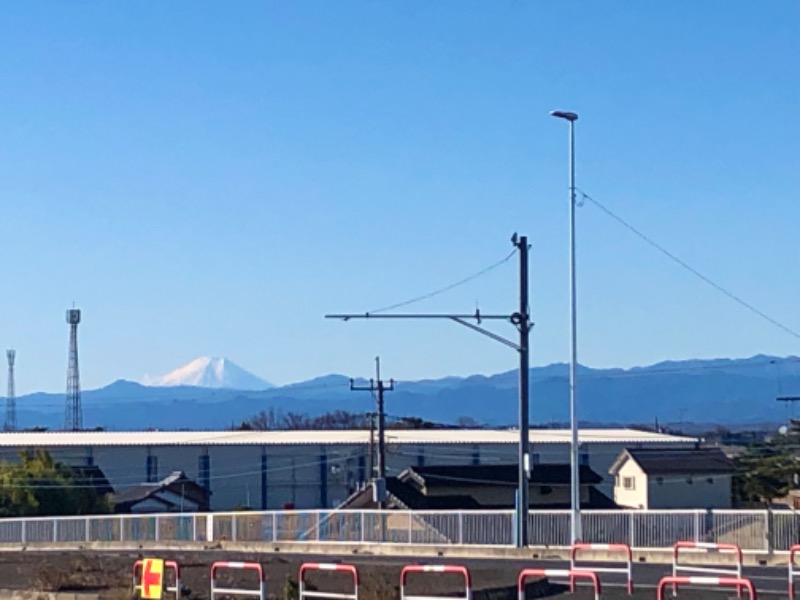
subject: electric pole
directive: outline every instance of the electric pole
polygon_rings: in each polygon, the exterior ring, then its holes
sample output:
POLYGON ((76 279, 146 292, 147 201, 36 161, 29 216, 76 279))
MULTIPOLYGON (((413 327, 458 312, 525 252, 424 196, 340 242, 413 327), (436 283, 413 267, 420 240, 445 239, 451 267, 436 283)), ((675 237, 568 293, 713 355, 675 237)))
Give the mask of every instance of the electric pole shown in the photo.
POLYGON ((378 438, 378 458, 377 463, 378 479, 385 481, 386 473, 385 440, 385 421, 384 398, 384 392, 394 390, 394 380, 390 379, 388 384, 381 379, 380 368, 380 357, 375 357, 376 371, 376 379, 370 379, 368 386, 357 386, 354 380, 350 378, 350 387, 351 391, 369 391, 375 396, 377 404, 378 438))
POLYGON ((515 538, 516 546, 522 548, 528 545, 529 537, 528 533, 529 485, 531 465, 529 451, 529 337, 532 326, 529 307, 528 264, 529 245, 526 236, 518 236, 515 232, 511 240, 519 259, 519 310, 510 314, 484 314, 477 310, 472 314, 459 313, 411 314, 389 314, 361 313, 329 314, 324 317, 346 321, 354 319, 449 320, 466 327, 514 350, 519 353, 519 412, 518 480, 517 503, 515 514, 515 538), (482 326, 484 321, 506 321, 516 328, 519 336, 517 342, 506 338, 482 326))

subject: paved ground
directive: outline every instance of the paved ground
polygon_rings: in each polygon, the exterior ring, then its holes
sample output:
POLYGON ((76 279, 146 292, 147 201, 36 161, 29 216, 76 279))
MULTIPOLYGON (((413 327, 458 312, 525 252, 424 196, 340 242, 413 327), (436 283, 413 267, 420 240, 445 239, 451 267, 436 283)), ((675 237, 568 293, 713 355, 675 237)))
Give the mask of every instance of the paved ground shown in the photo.
MULTIPOLYGON (((106 598, 127 598, 130 594, 132 564, 141 555, 134 553, 40 553, 28 552, 0 554, 0 587, 18 589, 96 591, 106 598)), ((209 567, 212 560, 243 560, 260 562, 264 567, 270 596, 277 599, 293 598, 284 594, 295 581, 301 561, 329 562, 339 560, 356 564, 362 576, 361 600, 395 600, 399 598, 399 575, 401 567, 414 559, 359 556, 309 556, 239 553, 183 552, 162 557, 178 560, 182 567, 183 582, 190 590, 189 599, 209 599, 209 567)), ((530 567, 563 568, 566 563, 493 559, 460 561, 472 572, 476 600, 516 600, 516 576, 521 569, 530 567)), ((455 595, 462 589, 459 577, 452 575, 419 574, 409 576, 407 593, 411 595, 455 595)), ((745 569, 745 576, 751 578, 762 596, 786 598, 786 569, 753 567, 745 569)), ((655 599, 655 585, 671 568, 667 565, 636 564, 633 569, 637 590, 634 599, 655 599)), ((591 590, 582 586, 573 597, 556 581, 534 583, 530 588, 528 597, 571 598, 578 600, 592 598, 591 590)), ((343 575, 325 573, 308 578, 312 587, 347 593, 348 579, 343 575)), ((624 588, 624 579, 615 574, 602 575, 604 583, 604 598, 616 600, 628 597, 624 588)), ((687 588, 679 591, 678 598, 685 600, 735 597, 734 591, 691 590, 687 588)), ((255 585, 255 579, 237 573, 231 578, 226 574, 219 575, 221 585, 255 585)), ((443 560, 425 560, 430 565, 443 560)))

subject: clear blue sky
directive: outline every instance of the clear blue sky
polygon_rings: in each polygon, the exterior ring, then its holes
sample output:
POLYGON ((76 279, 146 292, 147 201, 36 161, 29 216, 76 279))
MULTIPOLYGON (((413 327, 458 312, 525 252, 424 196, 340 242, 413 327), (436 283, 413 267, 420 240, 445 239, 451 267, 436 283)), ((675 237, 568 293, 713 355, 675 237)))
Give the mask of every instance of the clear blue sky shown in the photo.
MULTIPOLYGON (((534 364, 568 359, 567 127, 547 115, 554 107, 578 111, 578 185, 698 269, 794 329, 799 329, 800 107, 800 4, 793 0, 675 3, 472 1, 324 2, 6 2, 0 9, 0 239, 4 260, 0 343, 17 349, 18 392, 64 389, 68 334, 63 312, 74 302, 85 312, 79 335, 84 388, 165 372, 199 355, 224 355, 273 382, 284 383, 331 372, 369 376, 374 355, 383 355, 386 376, 404 379, 507 370, 516 367, 514 352, 450 323, 325 322, 326 312, 369 310, 444 286, 503 257, 515 230, 531 237, 534 364)), ((592 366, 628 366, 678 358, 800 353, 800 341, 764 322, 679 268, 587 203, 578 211, 580 360, 592 366)), ((409 310, 513 311, 517 268, 510 262, 481 279, 409 310)))

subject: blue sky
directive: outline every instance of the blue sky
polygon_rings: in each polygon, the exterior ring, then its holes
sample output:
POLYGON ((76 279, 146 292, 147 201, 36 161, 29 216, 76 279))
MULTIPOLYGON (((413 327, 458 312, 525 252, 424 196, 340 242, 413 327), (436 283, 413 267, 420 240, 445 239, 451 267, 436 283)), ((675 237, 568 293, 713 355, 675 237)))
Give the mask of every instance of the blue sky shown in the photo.
MULTIPOLYGON (((510 251, 509 236, 516 230, 530 237, 534 364, 568 359, 568 219, 566 125, 547 116, 554 107, 578 111, 578 185, 689 263, 788 326, 798 331, 800 187, 800 86, 798 75, 800 5, 794 1, 702 3, 560 2, 457 2, 44 2, 5 4, 0 10, 0 241, 5 259, 0 341, 17 349, 18 393, 64 388, 68 333, 63 311, 74 303, 85 312, 80 331, 82 381, 85 388, 165 372, 199 355, 224 355, 273 382, 284 383, 331 372, 369 376, 373 355, 382 354, 387 376, 403 379, 514 369, 517 357, 506 348, 449 323, 333 322, 322 319, 329 312, 369 310, 441 287, 493 263, 510 251)), ((588 203, 578 210, 580 360, 592 366, 628 366, 678 358, 798 353, 798 341, 738 306, 638 240, 588 203)), ((408 310, 508 312, 516 303, 516 267, 511 261, 485 277, 408 310)))

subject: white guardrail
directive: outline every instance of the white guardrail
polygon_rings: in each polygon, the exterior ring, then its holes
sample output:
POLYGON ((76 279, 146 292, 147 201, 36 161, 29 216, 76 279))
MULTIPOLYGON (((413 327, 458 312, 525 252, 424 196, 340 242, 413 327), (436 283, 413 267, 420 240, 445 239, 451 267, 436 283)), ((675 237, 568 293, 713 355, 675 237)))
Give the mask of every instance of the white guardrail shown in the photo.
MULTIPOLYGON (((385 543, 468 546, 514 546, 514 511, 417 511, 291 510, 175 514, 140 514, 0 519, 0 544, 123 542, 187 542, 238 541, 242 542, 385 543)), ((678 541, 736 545, 746 552, 788 552, 791 547, 800 543, 800 513, 794 511, 740 510, 588 510, 582 512, 583 542, 591 544, 623 544, 635 549, 671 548, 678 541)), ((530 546, 570 548, 570 511, 529 511, 530 546)))

